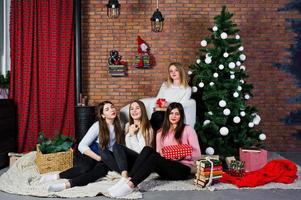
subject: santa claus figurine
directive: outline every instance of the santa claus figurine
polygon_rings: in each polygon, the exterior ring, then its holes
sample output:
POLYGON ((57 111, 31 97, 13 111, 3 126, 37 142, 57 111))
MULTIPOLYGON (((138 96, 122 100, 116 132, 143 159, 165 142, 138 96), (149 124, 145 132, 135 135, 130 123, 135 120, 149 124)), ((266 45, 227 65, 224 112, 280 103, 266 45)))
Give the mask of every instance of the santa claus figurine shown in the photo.
POLYGON ((137 47, 138 55, 136 57, 136 63, 139 69, 140 68, 148 67, 150 66, 149 59, 149 53, 150 49, 147 43, 139 36, 137 37, 138 49, 137 47))

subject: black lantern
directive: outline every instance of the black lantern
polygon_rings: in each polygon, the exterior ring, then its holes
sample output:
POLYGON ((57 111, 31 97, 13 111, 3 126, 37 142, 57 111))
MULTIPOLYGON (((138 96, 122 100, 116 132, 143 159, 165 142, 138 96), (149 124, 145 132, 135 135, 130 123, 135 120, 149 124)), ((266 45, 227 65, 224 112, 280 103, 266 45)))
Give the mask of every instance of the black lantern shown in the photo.
POLYGON ((110 18, 117 18, 119 16, 120 12, 120 5, 118 1, 119 0, 109 0, 108 4, 106 5, 107 7, 107 16, 110 18))
POLYGON ((152 17, 151 18, 151 28, 153 32, 162 32, 163 28, 163 23, 164 19, 161 12, 159 10, 158 0, 157 1, 157 8, 155 12, 154 12, 152 17))

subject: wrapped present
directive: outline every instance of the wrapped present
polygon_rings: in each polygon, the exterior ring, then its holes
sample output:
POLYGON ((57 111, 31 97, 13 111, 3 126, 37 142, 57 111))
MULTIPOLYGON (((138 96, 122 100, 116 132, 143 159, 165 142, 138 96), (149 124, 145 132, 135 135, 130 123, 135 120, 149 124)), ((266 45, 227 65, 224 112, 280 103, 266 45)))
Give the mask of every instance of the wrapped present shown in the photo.
POLYGON ((192 146, 191 146, 187 144, 181 144, 177 145, 174 145, 166 146, 162 148, 162 153, 165 158, 170 159, 176 159, 185 157, 190 156, 192 156, 192 146))
POLYGON ((229 166, 229 169, 227 173, 228 173, 233 176, 236 176, 240 177, 244 176, 245 172, 245 166, 244 168, 245 163, 244 161, 232 160, 229 166))
POLYGON ((255 149, 244 149, 240 148, 239 155, 240 153, 240 160, 245 162, 245 171, 248 172, 255 171, 262 168, 267 162, 267 151, 263 149, 253 150, 255 149))

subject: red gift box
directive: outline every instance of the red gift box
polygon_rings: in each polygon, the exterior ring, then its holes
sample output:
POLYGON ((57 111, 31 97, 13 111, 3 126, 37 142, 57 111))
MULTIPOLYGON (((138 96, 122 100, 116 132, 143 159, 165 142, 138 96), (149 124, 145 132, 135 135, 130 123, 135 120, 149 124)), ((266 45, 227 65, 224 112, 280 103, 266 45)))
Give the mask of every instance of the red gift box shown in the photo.
POLYGON ((245 171, 248 172, 255 171, 262 168, 267 162, 267 151, 263 149, 256 150, 244 149, 240 149, 240 160, 245 162, 245 171))
POLYGON ((182 158, 188 156, 192 156, 192 146, 191 146, 187 144, 181 144, 177 145, 174 145, 166 146, 162 148, 162 153, 165 158, 170 159, 175 159, 182 158))

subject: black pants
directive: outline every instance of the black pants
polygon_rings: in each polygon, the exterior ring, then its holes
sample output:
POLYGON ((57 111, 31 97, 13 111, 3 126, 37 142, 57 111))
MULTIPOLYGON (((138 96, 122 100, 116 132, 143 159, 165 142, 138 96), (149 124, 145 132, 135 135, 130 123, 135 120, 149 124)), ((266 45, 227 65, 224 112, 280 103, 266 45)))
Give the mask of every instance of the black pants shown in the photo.
POLYGON ((105 176, 108 173, 109 169, 104 162, 100 161, 97 161, 83 154, 81 154, 76 158, 76 162, 77 162, 75 166, 67 170, 60 173, 59 176, 60 178, 69 179, 69 180, 71 187, 78 186, 83 186, 96 181, 98 179, 105 176))
POLYGON ((123 171, 128 171, 132 168, 134 163, 138 156, 138 155, 139 154, 123 145, 115 143, 113 146, 113 151, 110 151, 106 149, 100 152, 100 156, 102 157, 102 161, 108 166, 110 170, 115 171, 120 173, 123 171))
POLYGON ((133 178, 131 180, 135 186, 136 186, 144 180, 153 172, 155 172, 159 174, 161 178, 169 180, 183 180, 188 178, 190 174, 191 168, 177 161, 170 160, 166 159, 163 157, 152 148, 150 147, 144 147, 142 151, 139 155, 132 169, 129 174, 129 177, 133 178))

